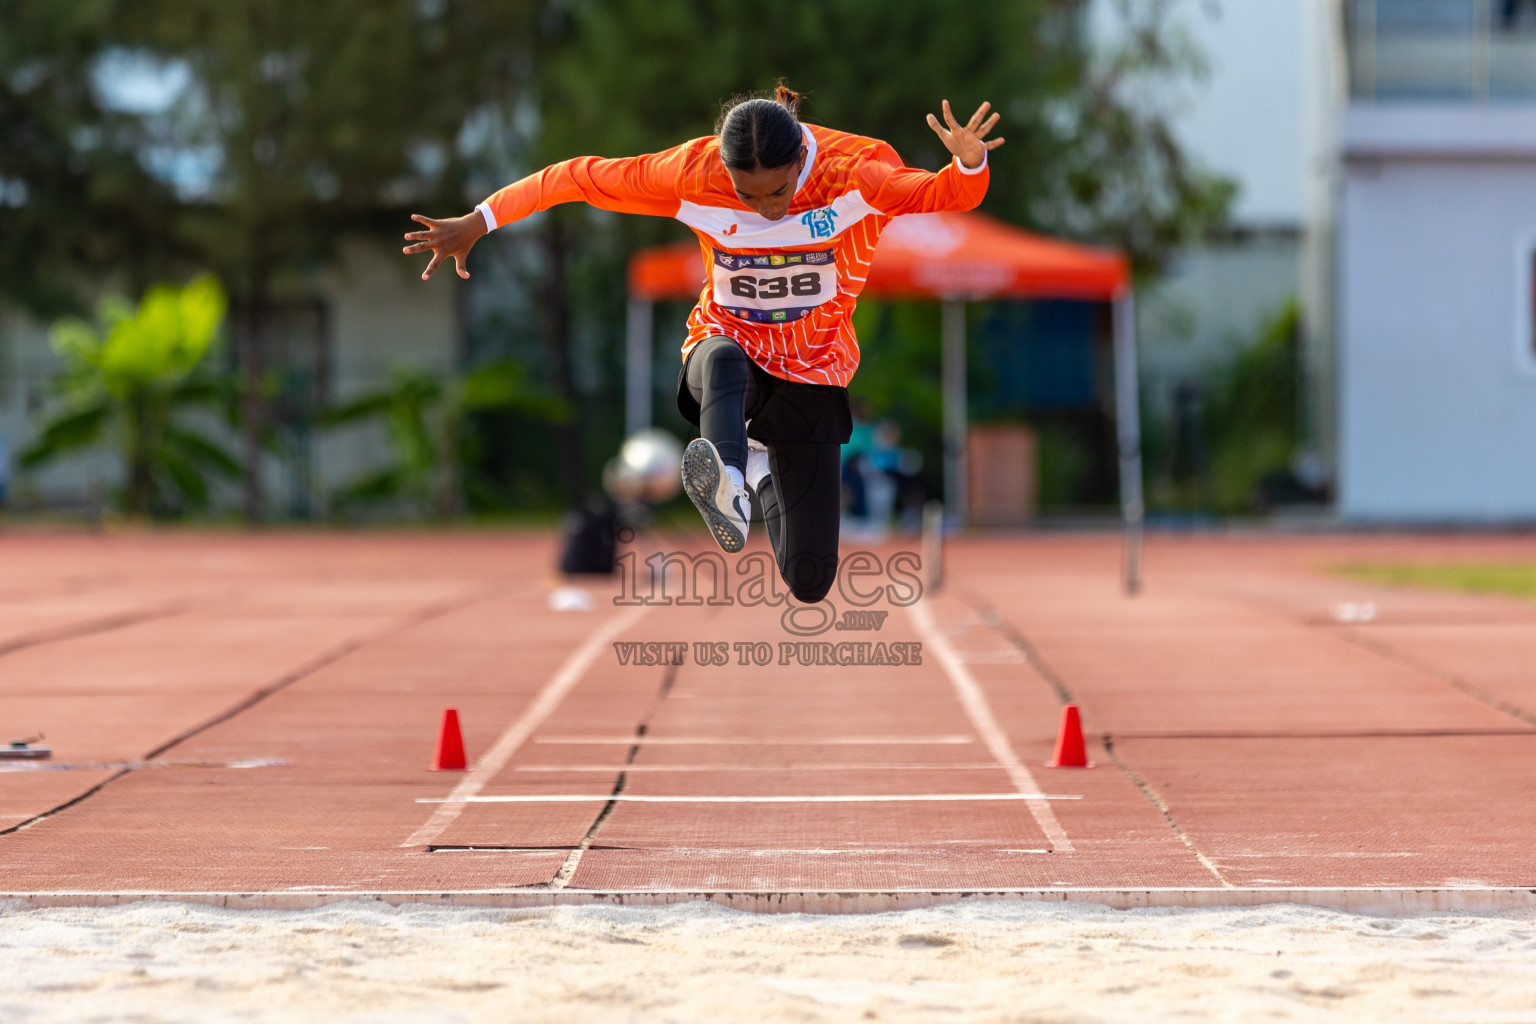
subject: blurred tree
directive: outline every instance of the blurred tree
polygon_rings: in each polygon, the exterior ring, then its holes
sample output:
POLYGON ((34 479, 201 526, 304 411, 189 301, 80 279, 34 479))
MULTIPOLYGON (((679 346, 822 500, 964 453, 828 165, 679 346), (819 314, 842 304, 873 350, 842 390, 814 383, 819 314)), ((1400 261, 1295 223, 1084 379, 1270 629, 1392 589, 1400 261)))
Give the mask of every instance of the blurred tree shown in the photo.
MULTIPOLYGON (((177 257, 217 269, 237 304, 245 510, 251 520, 262 515, 261 467, 273 302, 332 256, 342 233, 363 232, 395 240, 410 209, 455 213, 519 173, 579 153, 626 154, 661 148, 712 130, 717 102, 737 92, 768 88, 779 75, 809 94, 807 120, 888 139, 912 165, 936 168, 945 154, 922 120, 946 96, 961 110, 989 98, 1003 114, 1007 145, 995 160, 987 210, 1019 224, 1126 245, 1142 269, 1155 270, 1176 242, 1221 216, 1225 186, 1184 161, 1146 82, 1182 80, 1199 67, 1166 26, 1179 0, 1122 0, 1134 27, 1120 55, 1098 61, 1084 48, 1080 0, 1008 0, 959 6, 927 0, 852 0, 746 5, 719 0, 369 0, 0 0, 0 288, 48 309, 69 303, 70 272, 111 268, 135 283, 177 257), (153 108, 109 101, 102 79, 125 62, 176 86, 169 102, 153 108)), ((604 388, 560 429, 570 500, 594 479, 583 456, 609 444, 582 437, 583 423, 615 423, 624 255, 638 244, 679 236, 677 225, 648 218, 603 218, 568 209, 547 216, 527 235, 538 255, 526 262, 547 352, 543 373, 570 403, 593 385, 604 388)))
POLYGON ((141 141, 136 117, 102 104, 92 76, 102 56, 112 45, 115 4, 104 0, 76 0, 63 4, 42 0, 0 0, 0 297, 43 318, 86 311, 102 275, 110 273, 135 292, 164 271, 176 248, 163 227, 171 222, 174 196, 168 185, 152 176, 138 160, 141 141))
POLYGON ((507 0, 210 0, 121 0, 117 24, 124 45, 189 70, 190 82, 157 121, 159 149, 201 161, 169 161, 185 202, 173 230, 226 278, 243 313, 238 349, 245 515, 254 522, 263 516, 261 457, 266 418, 267 335, 274 296, 286 283, 332 258, 342 235, 361 232, 398 237, 411 206, 463 204, 475 140, 469 129, 474 119, 514 101, 520 58, 527 56, 529 3, 507 0))
POLYGON ((1203 63, 1173 17, 1188 0, 1116 0, 1125 32, 1111 51, 1095 55, 1084 38, 1085 5, 1075 0, 1013 0, 937 8, 931 0, 824 0, 816 4, 743 5, 724 0, 581 0, 548 8, 568 12, 540 67, 538 159, 548 161, 593 152, 612 155, 650 151, 712 131, 717 111, 710 101, 765 88, 781 76, 809 95, 803 113, 807 121, 885 139, 913 166, 936 169, 948 156, 923 119, 944 97, 965 114, 986 99, 1004 116, 997 131, 1009 140, 994 160, 986 208, 1009 221, 1123 246, 1141 268, 1156 270, 1171 249, 1222 220, 1233 193, 1231 182, 1203 171, 1186 160, 1169 127, 1167 94, 1184 81, 1203 73, 1203 63))
POLYGON ((226 308, 225 295, 216 280, 206 275, 183 288, 161 286, 150 289, 137 308, 120 298, 102 301, 97 326, 77 319, 63 320, 53 328, 52 343, 66 366, 58 381, 58 407, 45 421, 37 439, 20 455, 20 467, 30 469, 113 438, 123 461, 123 509, 130 516, 167 513, 206 506, 210 495, 208 475, 238 476, 240 466, 219 446, 184 421, 186 411, 217 406, 227 394, 219 379, 197 372, 215 339, 226 308))
POLYGON ((1112 0, 1121 31, 1118 41, 1097 55, 1086 55, 1069 101, 1048 103, 1044 110, 1053 133, 1052 164, 1036 180, 1027 201, 1031 222, 1048 230, 1078 238, 1111 242, 1128 254, 1138 276, 1158 275, 1176 250, 1223 224, 1236 193, 1236 183, 1193 164, 1175 137, 1170 120, 1182 87, 1207 73, 1204 57, 1177 17, 1190 4, 1185 0, 1112 0))

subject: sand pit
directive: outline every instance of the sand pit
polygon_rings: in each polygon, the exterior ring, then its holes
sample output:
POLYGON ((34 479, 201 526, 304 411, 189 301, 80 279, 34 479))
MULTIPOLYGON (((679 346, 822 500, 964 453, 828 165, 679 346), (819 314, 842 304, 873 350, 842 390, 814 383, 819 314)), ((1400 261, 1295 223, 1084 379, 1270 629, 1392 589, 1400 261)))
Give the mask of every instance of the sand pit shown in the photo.
POLYGON ((607 1022, 650 1021, 1110 1021, 1211 1020, 1536 1022, 1536 914, 1383 918, 1291 906, 1220 910, 1110 910, 1086 905, 976 904, 858 917, 758 916, 701 903, 662 908, 564 908, 530 911, 401 908, 350 902, 304 912, 238 912, 158 902, 108 909, 33 909, 11 904, 0 916, 0 961, 6 964, 0 1019, 17 1022, 111 1020, 182 1022, 259 1021, 607 1022))

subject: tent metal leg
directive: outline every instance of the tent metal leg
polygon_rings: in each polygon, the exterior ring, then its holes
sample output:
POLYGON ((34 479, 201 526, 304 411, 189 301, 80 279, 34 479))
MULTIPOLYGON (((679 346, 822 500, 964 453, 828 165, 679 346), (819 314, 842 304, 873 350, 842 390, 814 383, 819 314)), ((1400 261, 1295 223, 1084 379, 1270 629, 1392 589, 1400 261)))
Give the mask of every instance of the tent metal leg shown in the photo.
POLYGON ((628 303, 626 333, 625 433, 627 437, 650 427, 652 423, 652 379, 653 320, 652 303, 649 299, 631 297, 628 303))
POLYGON ((965 302, 956 300, 945 300, 942 305, 942 373, 941 378, 944 466, 944 503, 949 515, 949 526, 962 529, 968 520, 966 447, 967 437, 965 302))
POLYGON ((1142 586, 1142 545, 1144 510, 1141 439, 1139 425, 1139 401, 1134 296, 1128 289, 1115 296, 1113 308, 1117 434, 1119 462, 1119 476, 1124 534, 1124 583, 1127 594, 1136 594, 1142 586))

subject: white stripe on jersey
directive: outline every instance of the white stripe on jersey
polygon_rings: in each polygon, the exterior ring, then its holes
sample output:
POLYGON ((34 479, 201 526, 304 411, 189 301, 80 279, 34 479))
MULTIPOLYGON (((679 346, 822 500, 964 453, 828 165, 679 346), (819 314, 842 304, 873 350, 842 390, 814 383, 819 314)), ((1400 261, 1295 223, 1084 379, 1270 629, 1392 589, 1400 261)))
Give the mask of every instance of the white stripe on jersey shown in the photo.
POLYGON ((685 201, 681 202, 675 218, 694 230, 706 235, 721 245, 734 250, 758 250, 807 247, 827 243, 869 216, 883 214, 864 200, 860 191, 855 189, 840 196, 830 204, 831 220, 830 231, 817 236, 803 218, 811 217, 815 225, 825 224, 827 207, 797 215, 789 215, 776 221, 769 221, 753 211, 704 206, 685 201))

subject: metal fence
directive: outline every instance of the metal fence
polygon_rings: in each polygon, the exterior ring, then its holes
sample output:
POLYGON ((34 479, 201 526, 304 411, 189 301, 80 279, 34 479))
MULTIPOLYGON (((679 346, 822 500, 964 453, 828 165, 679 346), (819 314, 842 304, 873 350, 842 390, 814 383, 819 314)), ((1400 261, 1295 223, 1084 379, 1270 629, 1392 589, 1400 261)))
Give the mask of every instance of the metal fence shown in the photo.
POLYGON ((1357 101, 1407 101, 1536 102, 1536 0, 1347 0, 1346 17, 1351 98, 1357 101))

